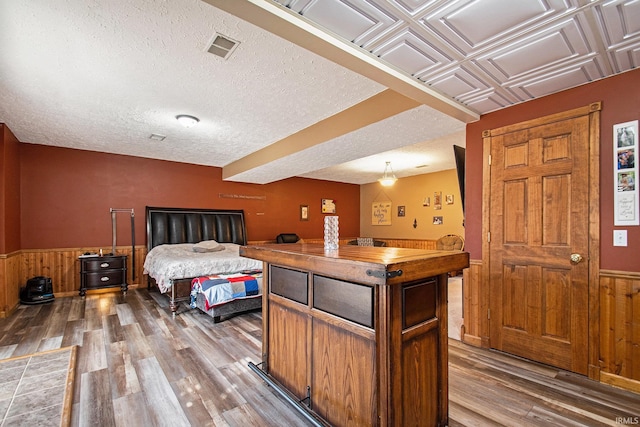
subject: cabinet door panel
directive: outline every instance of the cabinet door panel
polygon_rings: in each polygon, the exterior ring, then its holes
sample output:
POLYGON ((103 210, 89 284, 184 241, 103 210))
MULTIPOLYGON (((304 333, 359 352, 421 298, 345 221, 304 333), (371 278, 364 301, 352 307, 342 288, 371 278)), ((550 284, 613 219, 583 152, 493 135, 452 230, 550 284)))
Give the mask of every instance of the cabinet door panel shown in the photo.
POLYGON ((313 318, 313 363, 311 396, 314 410, 331 424, 339 426, 367 426, 378 425, 375 363, 375 346, 374 342, 318 319, 313 318))
POLYGON ((308 304, 308 274, 300 271, 273 266, 270 266, 270 292, 284 297, 305 305, 308 304))
POLYGON ((370 286, 353 283, 329 278, 321 276, 314 276, 313 283, 313 307, 319 309, 370 328, 374 328, 373 308, 374 310, 374 288, 370 286))
POLYGON ((439 413, 438 403, 442 390, 439 386, 446 378, 447 374, 438 371, 440 352, 444 350, 439 348, 439 328, 434 328, 424 333, 403 342, 402 357, 402 395, 403 409, 401 413, 403 425, 411 426, 432 425, 432 420, 446 419, 446 414, 439 413))
POLYGON ((275 378, 288 389, 301 399, 306 396, 309 383, 308 372, 310 372, 308 342, 308 325, 310 321, 307 315, 270 301, 269 310, 269 328, 268 335, 269 354, 267 363, 269 374, 275 378))

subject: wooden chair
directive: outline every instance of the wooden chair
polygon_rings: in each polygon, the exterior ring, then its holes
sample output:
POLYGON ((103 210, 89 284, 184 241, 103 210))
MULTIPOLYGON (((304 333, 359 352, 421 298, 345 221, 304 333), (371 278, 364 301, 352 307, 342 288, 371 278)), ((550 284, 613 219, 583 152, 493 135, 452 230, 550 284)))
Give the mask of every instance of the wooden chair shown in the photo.
POLYGON ((436 250, 445 250, 449 251, 454 250, 464 250, 464 239, 458 235, 450 234, 440 237, 436 242, 436 250))
MULTIPOLYGON (((450 234, 440 237, 436 242, 436 249, 439 250, 449 251, 458 250, 464 250, 464 239, 458 235, 450 234)), ((453 271, 448 274, 452 277, 460 275, 463 271, 453 271)))

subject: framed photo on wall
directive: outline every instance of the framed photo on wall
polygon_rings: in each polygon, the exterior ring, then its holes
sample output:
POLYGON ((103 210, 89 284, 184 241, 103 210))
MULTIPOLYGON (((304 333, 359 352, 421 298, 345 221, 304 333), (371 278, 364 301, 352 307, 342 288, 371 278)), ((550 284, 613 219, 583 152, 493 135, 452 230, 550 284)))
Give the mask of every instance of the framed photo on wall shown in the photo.
POLYGON ((321 205, 322 209, 322 213, 335 214, 336 212, 336 207, 335 203, 333 199, 322 199, 322 203, 321 205))
POLYGON ((614 172, 614 225, 619 226, 640 225, 640 215, 639 194, 637 182, 638 176, 638 167, 635 161, 635 156, 638 151, 638 120, 634 121, 617 124, 613 126, 614 172))
POLYGON ((435 210, 439 210, 442 209, 442 192, 438 191, 439 192, 434 192, 434 199, 433 201, 435 210))
POLYGON ((309 219, 309 206, 307 205, 300 205, 300 220, 303 221, 308 221, 309 219))

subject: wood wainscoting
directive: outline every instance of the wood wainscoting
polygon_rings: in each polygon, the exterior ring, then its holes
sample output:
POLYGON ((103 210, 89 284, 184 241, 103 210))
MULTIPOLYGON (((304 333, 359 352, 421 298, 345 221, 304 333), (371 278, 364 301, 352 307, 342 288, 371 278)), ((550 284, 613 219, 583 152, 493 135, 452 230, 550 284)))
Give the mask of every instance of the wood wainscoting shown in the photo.
MULTIPOLYGON (((602 382, 636 392, 640 392, 640 273, 606 270, 600 270, 599 279, 599 309, 593 314, 598 317, 597 330, 591 330, 589 334, 589 345, 598 347, 599 372, 594 377, 602 382)), ((483 266, 481 260, 470 260, 470 266, 464 273, 463 297, 464 301, 462 336, 462 342, 479 347, 490 348, 488 310, 489 289, 483 287, 483 266)))
POLYGON ((483 265, 481 260, 470 260, 470 267, 463 272, 463 322, 461 340, 466 343, 474 346, 488 348, 489 346, 489 330, 488 307, 489 307, 488 292, 482 289, 482 282, 483 265))
MULTIPOLYGON (((28 279, 37 276, 51 277, 55 297, 73 296, 78 295, 80 284, 80 262, 78 257, 85 252, 98 252, 100 248, 96 247, 82 247, 84 248, 25 249, 5 255, 0 255, 0 317, 5 317, 11 313, 18 304, 20 287, 25 285, 28 279)), ((131 279, 132 263, 132 247, 116 247, 117 254, 127 255, 127 278, 130 288, 147 283, 142 274, 144 261, 147 251, 146 246, 135 246, 136 260, 134 281, 131 279)))
POLYGON ((600 270, 600 332, 599 337, 600 359, 600 381, 635 391, 640 393, 640 273, 605 270, 600 270))
MULTIPOLYGON (((98 253, 101 247, 80 247, 78 248, 24 249, 6 254, 0 254, 0 318, 6 317, 15 310, 19 303, 19 293, 20 287, 25 285, 28 279, 37 276, 44 276, 52 278, 55 297, 78 296, 80 285, 80 267, 79 256, 86 252, 98 253)), ((136 258, 135 278, 131 281, 132 257, 132 247, 119 246, 115 249, 118 254, 127 255, 127 275, 129 287, 146 286, 146 279, 143 275, 143 264, 148 250, 145 245, 135 246, 136 258)), ((380 239, 385 241, 389 247, 424 249, 435 249, 435 240, 405 239, 380 239)), ((309 243, 322 243, 324 239, 304 239, 309 243)), ((354 238, 340 238, 340 244, 345 244, 354 238)), ((273 243, 273 241, 252 241, 248 244, 273 243)), ((109 289, 110 293, 118 290, 109 289)), ((102 250, 111 250, 103 247, 102 250)))
MULTIPOLYGON (((375 240, 384 241, 387 247, 408 248, 413 249, 436 250, 436 240, 422 239, 393 239, 374 237, 375 240)), ((323 238, 304 238, 303 243, 323 243, 323 238)), ((262 241, 251 241, 247 243, 251 245, 275 243, 275 240, 266 240, 262 241)), ((339 240, 339 245, 346 245, 350 241, 357 239, 357 237, 341 238, 339 240)))
POLYGON ((4 255, 0 255, 0 318, 4 318, 9 316, 14 311, 17 306, 19 298, 19 286, 16 284, 20 283, 21 252, 17 251, 4 255))

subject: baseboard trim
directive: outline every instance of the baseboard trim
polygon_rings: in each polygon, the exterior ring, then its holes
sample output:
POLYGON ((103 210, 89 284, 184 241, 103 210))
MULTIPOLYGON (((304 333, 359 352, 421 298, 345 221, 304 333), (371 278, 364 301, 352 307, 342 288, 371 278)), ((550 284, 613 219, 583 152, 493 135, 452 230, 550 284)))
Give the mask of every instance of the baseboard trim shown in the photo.
POLYGON ((600 381, 607 384, 635 392, 640 394, 640 381, 635 380, 627 378, 601 371, 600 374, 600 381))

